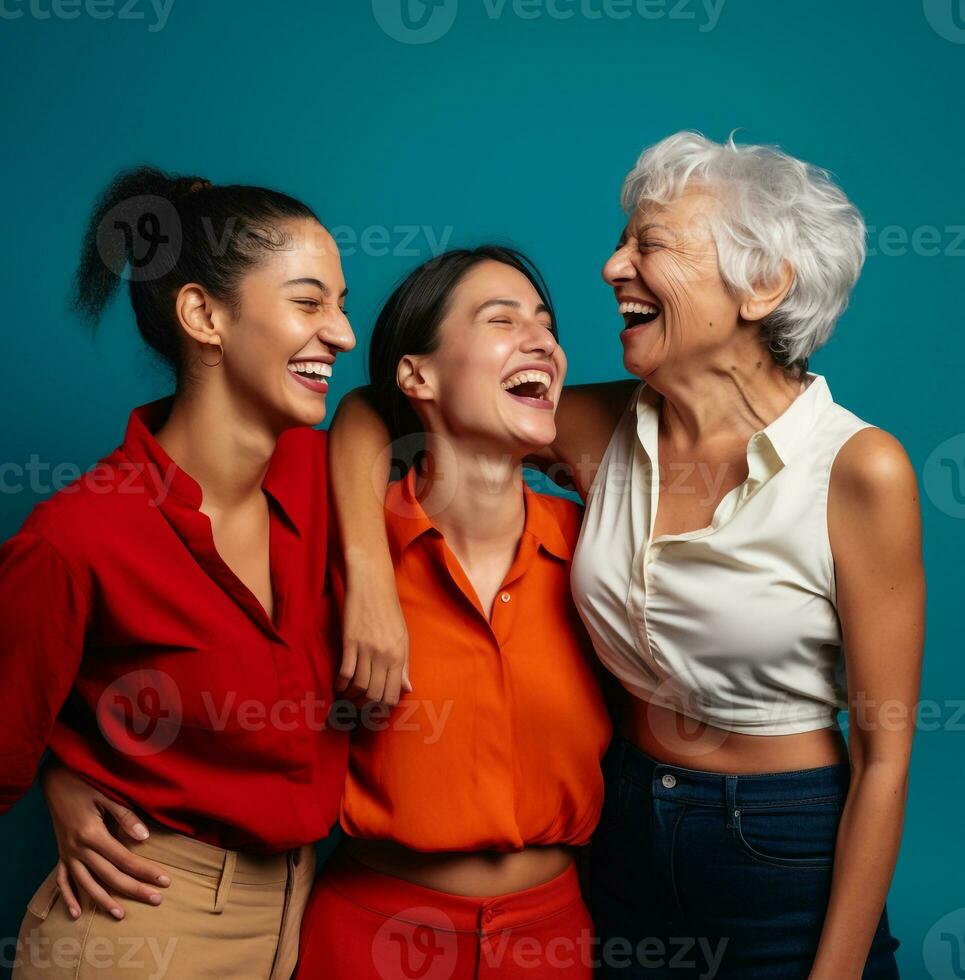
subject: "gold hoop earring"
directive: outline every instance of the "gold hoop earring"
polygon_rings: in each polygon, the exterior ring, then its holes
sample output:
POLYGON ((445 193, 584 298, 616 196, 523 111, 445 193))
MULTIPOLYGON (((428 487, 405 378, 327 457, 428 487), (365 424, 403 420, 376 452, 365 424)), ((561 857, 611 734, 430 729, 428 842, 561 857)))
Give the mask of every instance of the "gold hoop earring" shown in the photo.
POLYGON ((222 345, 218 343, 218 347, 220 354, 219 360, 217 362, 211 363, 204 361, 203 356, 200 357, 201 362, 204 366, 213 367, 219 366, 222 363, 224 355, 224 350, 222 345))

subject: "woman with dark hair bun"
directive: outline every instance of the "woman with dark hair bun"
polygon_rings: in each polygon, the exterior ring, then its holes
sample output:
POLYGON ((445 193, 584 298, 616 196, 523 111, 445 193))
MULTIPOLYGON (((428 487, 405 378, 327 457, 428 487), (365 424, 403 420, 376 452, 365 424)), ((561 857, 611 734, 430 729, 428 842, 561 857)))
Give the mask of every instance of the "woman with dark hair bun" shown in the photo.
POLYGON ((297 956, 298 928, 313 876, 315 841, 326 836, 337 818, 347 751, 346 734, 324 724, 335 672, 325 596, 326 532, 326 432, 313 428, 323 421, 334 359, 356 343, 344 309, 345 286, 336 243, 309 207, 286 195, 256 186, 224 186, 143 167, 120 174, 97 202, 84 242, 75 297, 76 309, 95 323, 124 277, 139 332, 176 375, 175 393, 131 412, 122 444, 84 476, 37 507, 0 551, 0 811, 8 808, 29 788, 46 747, 61 764, 44 769, 62 860, 30 901, 17 948, 15 978, 142 976, 288 978, 297 956), (109 831, 104 818, 116 821, 131 840, 129 852, 109 831), (117 896, 137 899, 125 914, 117 896))
MULTIPOLYGON (((393 662, 358 657, 348 622, 340 684, 349 696, 369 699, 369 723, 354 733, 341 813, 343 845, 319 878, 304 919, 298 976, 307 980, 374 980, 410 976, 475 979, 483 963, 486 977, 583 980, 591 975, 593 938, 574 863, 575 849, 590 840, 604 798, 600 763, 612 729, 595 673, 592 647, 571 599, 567 580, 581 509, 570 501, 532 492, 522 480, 522 459, 555 439, 555 410, 567 368, 548 295, 540 275, 522 255, 509 249, 485 246, 442 254, 416 269, 392 295, 379 316, 371 342, 369 397, 396 439, 393 455, 408 472, 388 490, 379 529, 388 539, 401 608, 408 626, 408 654, 414 690, 399 697, 397 677, 406 666, 406 646, 398 644, 393 662)), ((338 602, 358 569, 336 552, 331 568, 338 602)), ((344 442, 331 448, 335 460, 354 449, 344 442)))

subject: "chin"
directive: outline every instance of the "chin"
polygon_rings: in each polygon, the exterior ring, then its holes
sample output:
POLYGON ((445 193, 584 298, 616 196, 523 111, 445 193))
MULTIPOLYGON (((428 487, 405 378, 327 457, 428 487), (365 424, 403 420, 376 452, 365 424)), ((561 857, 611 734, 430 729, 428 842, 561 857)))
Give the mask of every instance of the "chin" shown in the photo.
POLYGON ((541 451, 552 444, 556 438, 556 429, 555 424, 549 427, 539 427, 519 434, 517 441, 520 448, 525 455, 541 451))
POLYGON ((313 412, 309 412, 303 413, 303 418, 300 424, 307 425, 314 427, 321 424, 325 419, 327 415, 327 406, 323 403, 318 409, 313 412))
POLYGON ((660 353, 660 347, 654 342, 654 338, 640 337, 629 343, 623 343, 623 364, 627 372, 639 378, 643 379, 659 368, 663 359, 660 353))
POLYGON ((314 427, 322 423, 327 416, 327 405, 324 397, 317 400, 315 405, 305 404, 288 405, 285 414, 289 423, 287 427, 310 426, 314 427))
POLYGON ((626 371, 642 380, 653 373, 659 366, 658 358, 639 354, 627 349, 624 353, 623 360, 623 364, 626 371))

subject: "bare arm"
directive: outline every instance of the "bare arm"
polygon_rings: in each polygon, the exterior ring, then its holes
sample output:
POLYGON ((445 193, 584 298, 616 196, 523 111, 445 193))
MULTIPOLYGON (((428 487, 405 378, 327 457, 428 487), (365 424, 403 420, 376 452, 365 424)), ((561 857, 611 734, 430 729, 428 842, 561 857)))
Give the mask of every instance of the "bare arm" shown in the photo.
POLYGON ((881 429, 863 429, 843 446, 834 464, 828 507, 828 523, 835 565, 838 606, 845 646, 850 708, 849 740, 852 765, 852 781, 838 833, 831 897, 811 980, 847 980, 860 978, 885 901, 898 854, 904 814, 924 637, 925 593, 918 490, 914 470, 900 443, 881 429))
POLYGON ((399 601, 384 519, 384 497, 390 473, 388 429, 360 387, 342 398, 328 432, 330 489, 344 572, 345 596, 342 612, 343 653, 337 688, 349 696, 396 705, 402 692, 412 690, 408 678, 408 634, 399 601))
POLYGON ((633 392, 640 382, 635 379, 617 381, 564 387, 556 413, 557 437, 553 444, 527 458, 526 464, 542 471, 561 487, 577 490, 584 501, 621 413, 625 410, 633 392))

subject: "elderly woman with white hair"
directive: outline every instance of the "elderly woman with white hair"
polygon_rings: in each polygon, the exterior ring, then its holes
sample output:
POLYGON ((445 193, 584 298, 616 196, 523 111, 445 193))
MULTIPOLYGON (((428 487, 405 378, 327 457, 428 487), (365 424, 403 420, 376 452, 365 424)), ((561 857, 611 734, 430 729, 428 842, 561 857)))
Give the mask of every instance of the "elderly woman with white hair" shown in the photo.
POLYGON ((865 260, 864 225, 859 213, 826 173, 768 147, 721 145, 685 132, 646 150, 624 184, 623 200, 629 221, 603 273, 620 307, 625 368, 642 380, 614 417, 595 386, 569 392, 560 407, 554 462, 572 464, 587 507, 572 574, 573 593, 600 658, 633 696, 606 762, 608 793, 591 863, 592 904, 603 939, 630 939, 637 958, 612 954, 603 975, 681 976, 673 957, 719 977, 842 978, 898 976, 884 905, 901 835, 924 631, 924 585, 916 475, 900 443, 834 401, 826 378, 808 370, 808 357, 829 339, 865 260), (851 711, 847 744, 836 721, 840 709, 851 711))
MULTIPOLYGON (((567 472, 587 505, 571 578, 574 596, 600 659, 630 695, 604 765, 608 789, 591 856, 590 891, 604 976, 829 979, 898 976, 885 904, 900 842, 923 642, 924 589, 916 476, 898 440, 837 404, 824 376, 808 371, 808 358, 827 341, 846 305, 865 258, 862 216, 826 173, 772 148, 717 143, 682 132, 646 150, 624 184, 625 228, 603 271, 622 316, 623 364, 639 381, 567 387, 557 407, 557 440, 532 463, 552 473, 567 472), (836 716, 846 708, 851 722, 846 742, 836 716)), ((349 564, 343 633, 358 687, 378 696, 405 656, 405 636, 371 479, 386 434, 360 399, 348 398, 331 429, 335 502, 349 564)))

